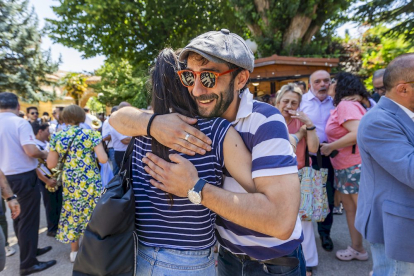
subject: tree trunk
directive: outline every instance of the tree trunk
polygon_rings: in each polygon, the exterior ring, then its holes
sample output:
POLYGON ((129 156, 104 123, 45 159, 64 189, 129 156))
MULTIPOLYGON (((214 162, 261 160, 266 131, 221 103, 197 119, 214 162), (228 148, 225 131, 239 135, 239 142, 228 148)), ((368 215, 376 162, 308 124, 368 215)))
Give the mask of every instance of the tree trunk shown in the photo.
POLYGON ((299 14, 293 17, 291 21, 289 26, 285 32, 283 36, 283 49, 287 49, 292 43, 296 43, 301 41, 301 40, 307 32, 311 24, 312 20, 312 15, 316 13, 317 5, 314 5, 313 11, 311 15, 307 16, 299 14))
POLYGON ((266 27, 270 26, 269 25, 269 21, 267 17, 266 12, 269 10, 270 6, 269 0, 254 0, 254 2, 256 9, 260 15, 266 27))
POLYGON ((302 45, 305 45, 310 43, 312 39, 313 36, 319 31, 320 27, 321 26, 315 25, 311 25, 308 29, 304 36, 302 40, 302 45))

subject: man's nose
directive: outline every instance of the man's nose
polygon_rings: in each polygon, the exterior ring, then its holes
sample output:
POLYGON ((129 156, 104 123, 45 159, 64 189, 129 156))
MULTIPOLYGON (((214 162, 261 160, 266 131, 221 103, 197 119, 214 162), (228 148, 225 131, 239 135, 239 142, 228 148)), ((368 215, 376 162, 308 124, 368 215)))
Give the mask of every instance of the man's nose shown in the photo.
POLYGON ((192 92, 193 96, 197 97, 204 94, 208 93, 207 88, 201 83, 199 75, 198 77, 197 75, 194 86, 192 88, 192 92))

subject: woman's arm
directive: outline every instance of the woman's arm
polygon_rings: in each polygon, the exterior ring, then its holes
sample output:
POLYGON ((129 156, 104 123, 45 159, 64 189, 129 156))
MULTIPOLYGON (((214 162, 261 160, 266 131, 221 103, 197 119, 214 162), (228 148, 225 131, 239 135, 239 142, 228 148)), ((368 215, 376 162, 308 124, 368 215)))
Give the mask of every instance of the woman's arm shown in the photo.
POLYGON ((302 132, 304 132, 304 134, 303 134, 306 138, 307 145, 310 152, 317 152, 319 148, 319 139, 316 132, 316 129, 310 130, 306 130, 306 125, 303 125, 300 130, 302 132))
POLYGON ((232 127, 230 127, 226 134, 223 144, 223 149, 224 163, 226 168, 232 177, 248 192, 257 192, 252 177, 252 159, 251 154, 248 150, 238 132, 232 127))
POLYGON ((47 167, 50 169, 52 169, 56 167, 58 163, 59 157, 58 153, 52 150, 50 150, 48 154, 46 162, 47 162, 47 167))
POLYGON ((94 148, 94 152, 96 153, 99 163, 103 164, 107 162, 108 161, 108 157, 103 147, 102 142, 95 147, 94 148))
POLYGON ((348 130, 349 132, 345 135, 339 139, 331 143, 322 143, 321 146, 321 153, 326 156, 330 155, 330 153, 334 150, 340 149, 346 147, 354 145, 357 143, 357 132, 360 121, 361 120, 349 120, 342 124, 342 126, 348 130))

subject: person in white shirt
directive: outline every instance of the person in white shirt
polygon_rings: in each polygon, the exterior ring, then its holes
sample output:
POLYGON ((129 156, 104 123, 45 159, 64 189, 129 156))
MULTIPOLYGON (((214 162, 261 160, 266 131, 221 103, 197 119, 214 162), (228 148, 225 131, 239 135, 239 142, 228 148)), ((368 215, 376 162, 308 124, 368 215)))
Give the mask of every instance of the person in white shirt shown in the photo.
MULTIPOLYGON (((115 162, 118 168, 119 168, 126 150, 130 141, 131 141, 131 137, 123 135, 118 132, 113 128, 111 127, 110 131, 111 139, 113 144, 113 148, 115 153, 115 162)), ((118 109, 120 109, 127 106, 131 106, 132 105, 127 102, 121 102, 118 107, 118 109)))
MULTIPOLYGON (((108 151, 108 155, 112 164, 113 172, 115 176, 118 173, 119 169, 117 164, 115 160, 115 152, 113 147, 113 143, 111 135, 112 126, 108 123, 109 118, 109 116, 104 122, 102 128, 102 133, 103 141, 108 144, 107 145, 108 151)), ((111 111, 111 114, 118 110, 118 106, 114 106, 111 111)))
MULTIPOLYGON (((38 166, 37 173, 39 180, 40 187, 43 197, 44 204, 46 213, 47 223, 47 236, 55 237, 57 232, 61 208, 62 208, 62 189, 61 185, 55 192, 50 192, 47 187, 56 187, 56 180, 51 178, 50 177, 52 173, 43 163, 42 165, 38 166)), ((49 144, 48 142, 50 137, 49 126, 48 124, 41 124, 34 123, 32 126, 34 133, 36 137, 35 142, 37 146, 40 150, 44 150, 49 151, 49 144)))
POLYGON ((21 208, 21 213, 13 222, 15 231, 20 249, 20 275, 27 275, 42 271, 56 264, 55 260, 44 262, 39 262, 36 257, 52 250, 51 246, 39 249, 37 248, 40 213, 40 191, 37 182, 37 176, 36 172, 37 162, 37 158, 47 159, 47 151, 40 151, 35 144, 35 136, 29 122, 23 119, 18 116, 20 108, 17 97, 14 93, 2 92, 0 95, 0 148, 1 155, 0 162, 0 170, 2 170, 13 191, 16 195, 21 208))
POLYGON ((98 118, 90 113, 90 109, 86 107, 85 107, 82 109, 86 112, 85 122, 79 126, 82 128, 87 129, 93 129, 92 121, 94 120, 98 120, 98 118), (84 126, 87 125, 88 127, 84 126))

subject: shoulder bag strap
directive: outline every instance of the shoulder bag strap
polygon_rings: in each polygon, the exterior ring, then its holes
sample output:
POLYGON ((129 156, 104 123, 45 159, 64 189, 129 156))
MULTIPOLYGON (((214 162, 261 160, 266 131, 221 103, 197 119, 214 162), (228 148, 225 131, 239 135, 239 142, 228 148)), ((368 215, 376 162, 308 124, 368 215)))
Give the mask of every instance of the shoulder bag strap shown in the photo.
POLYGON ((320 151, 320 147, 317 152, 317 159, 318 167, 321 168, 322 168, 322 156, 320 151))
MULTIPOLYGON (((127 162, 131 160, 130 156, 131 156, 132 153, 134 148, 135 140, 136 136, 134 136, 133 138, 132 136, 130 143, 129 143, 124 155, 122 161, 120 165, 120 169, 118 173, 119 174, 121 174, 124 170, 124 166, 127 162)), ((126 173, 129 174, 130 168, 130 166, 126 167, 127 171, 126 173)))
POLYGON ((70 143, 69 145, 68 143, 68 147, 65 153, 62 157, 61 162, 62 163, 64 164, 68 154, 71 146, 73 143, 73 142, 78 134, 81 130, 80 128, 75 134, 70 143))
POLYGON ((309 159, 310 159, 308 148, 308 146, 306 146, 305 153, 305 167, 310 167, 309 159))

